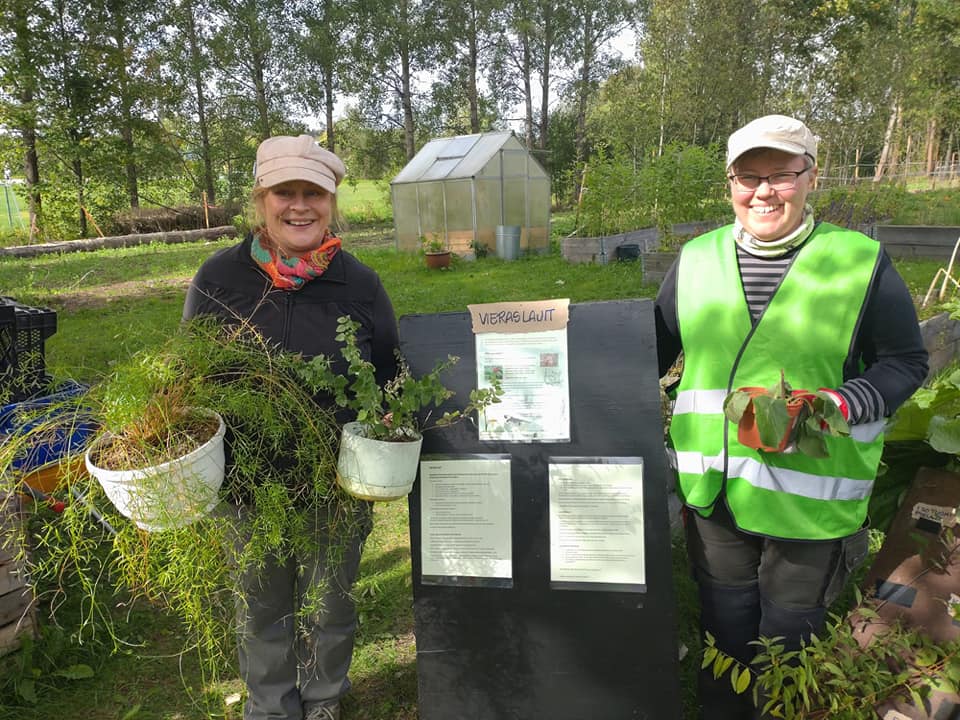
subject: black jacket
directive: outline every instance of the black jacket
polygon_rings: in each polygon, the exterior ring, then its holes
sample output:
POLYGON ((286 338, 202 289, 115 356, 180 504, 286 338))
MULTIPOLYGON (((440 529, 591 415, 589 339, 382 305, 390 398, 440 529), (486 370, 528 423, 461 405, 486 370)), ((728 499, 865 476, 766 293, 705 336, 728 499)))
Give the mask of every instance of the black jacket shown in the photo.
POLYGON ((391 303, 376 272, 342 249, 337 253, 324 273, 297 290, 277 290, 252 258, 250 250, 253 237, 249 236, 239 244, 219 251, 204 262, 189 286, 183 314, 185 320, 201 314, 218 317, 229 323, 235 319, 249 320, 264 338, 290 352, 301 353, 308 358, 322 353, 335 360, 334 367, 346 370, 335 339, 337 320, 341 315, 348 315, 361 324, 356 339, 364 358, 374 363, 378 381, 381 385, 396 375, 397 365, 394 352, 399 343, 396 319, 391 303))

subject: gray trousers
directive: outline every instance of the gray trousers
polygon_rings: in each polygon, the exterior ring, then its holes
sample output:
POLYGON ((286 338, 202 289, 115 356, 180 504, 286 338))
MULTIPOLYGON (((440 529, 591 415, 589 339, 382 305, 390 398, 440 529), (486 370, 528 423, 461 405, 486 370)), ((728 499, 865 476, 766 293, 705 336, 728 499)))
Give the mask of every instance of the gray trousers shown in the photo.
POLYGON ((271 556, 262 568, 251 568, 240 577, 243 598, 238 602, 237 620, 240 672, 247 688, 247 699, 244 709, 244 720, 301 720, 314 705, 334 705, 349 689, 348 671, 351 663, 357 621, 355 607, 349 593, 358 571, 363 543, 373 525, 370 504, 364 503, 358 513, 356 526, 344 546, 342 559, 329 569, 326 554, 330 534, 327 513, 320 509, 312 521, 317 541, 317 550, 281 560, 271 556), (329 583, 319 611, 298 617, 309 588, 323 582, 329 583))

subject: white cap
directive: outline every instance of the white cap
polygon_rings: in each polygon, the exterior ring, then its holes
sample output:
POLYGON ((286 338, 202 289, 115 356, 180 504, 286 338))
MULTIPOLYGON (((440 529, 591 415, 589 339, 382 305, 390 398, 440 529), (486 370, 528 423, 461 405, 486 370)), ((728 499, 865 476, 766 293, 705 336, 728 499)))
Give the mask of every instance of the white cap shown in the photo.
POLYGON ((768 115, 752 121, 732 134, 728 140, 727 169, 742 155, 748 151, 758 148, 770 148, 783 151, 795 155, 809 155, 815 162, 817 157, 817 149, 819 138, 815 135, 799 120, 784 115, 768 115))

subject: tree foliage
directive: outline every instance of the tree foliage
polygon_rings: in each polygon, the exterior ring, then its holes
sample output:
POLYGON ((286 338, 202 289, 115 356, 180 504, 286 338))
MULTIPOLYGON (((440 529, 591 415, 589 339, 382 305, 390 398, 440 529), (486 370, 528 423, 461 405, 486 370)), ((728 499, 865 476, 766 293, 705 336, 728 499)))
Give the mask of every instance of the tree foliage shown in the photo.
MULTIPOLYGON (((514 127, 552 175, 556 199, 578 201, 584 170, 614 160, 634 175, 674 147, 712 148, 749 119, 770 112, 794 113, 821 135, 821 184, 926 173, 937 178, 955 173, 960 139, 960 8, 944 0, 792 0, 746 4, 730 0, 519 0, 510 4, 499 0, 408 0, 389 6, 369 0, 201 0, 157 6, 125 0, 8 0, 0 9, 0 162, 19 178, 34 237, 55 239, 97 234, 119 213, 145 205, 242 201, 248 196, 257 142, 273 134, 312 131, 330 148, 349 155, 351 172, 382 177, 398 169, 431 137, 514 127), (636 29, 637 43, 618 60, 611 39, 627 26, 636 29), (338 110, 346 99, 353 112, 338 110)), ((675 192, 659 186, 658 198, 675 192)))

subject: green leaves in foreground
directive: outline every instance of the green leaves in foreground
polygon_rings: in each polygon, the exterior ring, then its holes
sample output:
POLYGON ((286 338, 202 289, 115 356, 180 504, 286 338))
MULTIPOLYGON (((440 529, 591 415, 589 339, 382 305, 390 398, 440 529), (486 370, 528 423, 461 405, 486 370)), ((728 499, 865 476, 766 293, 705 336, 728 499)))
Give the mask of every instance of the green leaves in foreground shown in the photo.
MULTIPOLYGON (((833 616, 819 636, 814 635, 797 650, 786 650, 782 637, 762 638, 751 643, 757 647, 757 653, 749 668, 717 648, 713 636, 705 632, 702 670, 710 669, 717 680, 729 671, 731 687, 736 694, 744 694, 752 685, 754 702, 763 697, 763 714, 788 720, 857 720, 874 715, 874 710, 887 702, 900 701, 922 708, 933 689, 954 694, 960 687, 960 640, 940 647, 922 633, 895 624, 874 635, 866 646, 862 647, 851 620, 833 616)), ((863 603, 856 610, 861 622, 877 614, 863 603)))
POLYGON ((955 364, 935 377, 927 386, 919 389, 900 407, 886 436, 887 442, 924 440, 936 451, 952 455, 960 455, 960 371, 955 364))

